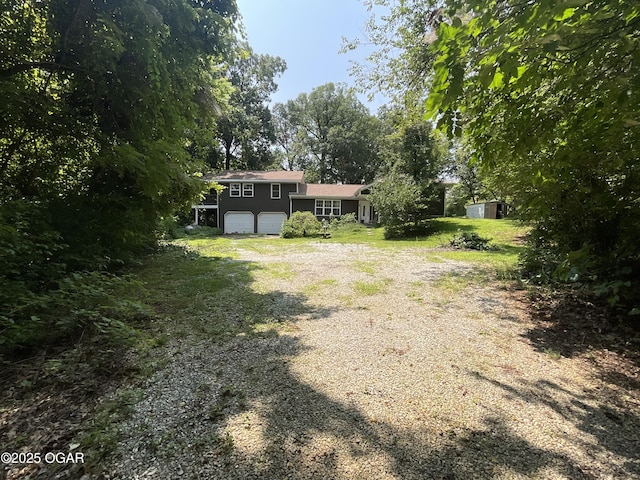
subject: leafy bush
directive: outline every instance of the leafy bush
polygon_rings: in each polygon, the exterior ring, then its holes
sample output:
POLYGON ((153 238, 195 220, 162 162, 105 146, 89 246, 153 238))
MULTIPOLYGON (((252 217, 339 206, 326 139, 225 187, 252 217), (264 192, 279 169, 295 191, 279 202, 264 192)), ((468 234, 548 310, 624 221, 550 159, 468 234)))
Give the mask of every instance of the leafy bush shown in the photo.
POLYGON ((291 238, 313 236, 318 235, 322 229, 322 225, 311 212, 303 212, 297 211, 292 214, 290 218, 283 223, 280 235, 284 238, 291 238))
POLYGON ((57 288, 46 291, 38 292, 23 290, 19 296, 9 298, 3 294, 0 299, 0 357, 9 355, 35 347, 63 342, 71 338, 77 339, 82 337, 96 339, 106 347, 126 344, 136 338, 135 323, 150 317, 150 310, 144 305, 127 299, 127 293, 142 287, 132 280, 101 272, 76 272, 59 280, 57 288))
POLYGON ((490 239, 482 237, 476 233, 470 232, 464 232, 460 231, 450 241, 450 245, 455 248, 463 249, 482 250, 493 250, 496 248, 490 245, 490 239))
POLYGON ((342 228, 346 228, 350 227, 354 225, 360 225, 356 217, 356 214, 352 212, 353 213, 348 213, 343 215, 339 217, 333 218, 330 223, 330 228, 333 230, 337 230, 342 228))
POLYGON ((636 280, 640 275, 640 258, 636 255, 628 255, 629 248, 612 254, 606 258, 601 258, 596 249, 585 242, 580 248, 573 246, 574 250, 563 252, 543 224, 539 224, 529 235, 526 247, 520 256, 522 275, 528 282, 541 285, 552 285, 556 288, 567 287, 579 291, 596 302, 605 305, 611 312, 625 316, 632 316, 636 319, 632 323, 640 324, 640 283, 636 280))

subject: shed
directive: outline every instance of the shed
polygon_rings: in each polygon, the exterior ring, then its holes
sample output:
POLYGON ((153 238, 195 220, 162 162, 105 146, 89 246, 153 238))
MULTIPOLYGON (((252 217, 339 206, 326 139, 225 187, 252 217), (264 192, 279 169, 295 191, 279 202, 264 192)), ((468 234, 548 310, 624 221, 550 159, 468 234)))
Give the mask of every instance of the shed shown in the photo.
POLYGON ((502 219, 507 215, 508 207, 507 203, 502 201, 490 201, 474 204, 466 206, 466 216, 470 218, 502 219))

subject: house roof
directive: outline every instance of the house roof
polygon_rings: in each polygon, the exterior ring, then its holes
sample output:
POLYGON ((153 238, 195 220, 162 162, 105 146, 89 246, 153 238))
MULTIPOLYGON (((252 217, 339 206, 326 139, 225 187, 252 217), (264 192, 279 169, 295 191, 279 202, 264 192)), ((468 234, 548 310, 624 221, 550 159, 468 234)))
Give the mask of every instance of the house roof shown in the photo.
POLYGON ((231 181, 261 183, 262 182, 270 183, 274 182, 291 183, 304 183, 304 171, 283 171, 225 171, 204 177, 209 180, 213 180, 219 182, 227 182, 231 181))
POLYGON ((329 198, 352 199, 358 198, 359 193, 368 185, 352 184, 301 184, 298 193, 293 193, 289 196, 292 198, 329 198))

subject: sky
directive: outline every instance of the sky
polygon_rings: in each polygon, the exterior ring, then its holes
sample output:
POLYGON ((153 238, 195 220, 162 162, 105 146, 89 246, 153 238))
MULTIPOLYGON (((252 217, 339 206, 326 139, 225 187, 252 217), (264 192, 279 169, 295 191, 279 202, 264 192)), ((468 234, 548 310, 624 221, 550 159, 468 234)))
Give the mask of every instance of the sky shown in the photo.
MULTIPOLYGON (((256 53, 279 56, 287 62, 287 70, 276 81, 280 88, 272 97, 273 102, 285 102, 328 82, 341 82, 355 87, 355 79, 349 76, 350 60, 363 62, 367 52, 361 48, 343 54, 339 53, 342 43, 342 37, 352 40, 356 38, 364 38, 363 27, 368 17, 368 12, 360 0, 237 0, 237 4, 242 17, 249 43, 256 53)), ((368 102, 366 94, 357 94, 361 100, 374 114, 385 99, 380 95, 376 95, 374 102, 368 102)))

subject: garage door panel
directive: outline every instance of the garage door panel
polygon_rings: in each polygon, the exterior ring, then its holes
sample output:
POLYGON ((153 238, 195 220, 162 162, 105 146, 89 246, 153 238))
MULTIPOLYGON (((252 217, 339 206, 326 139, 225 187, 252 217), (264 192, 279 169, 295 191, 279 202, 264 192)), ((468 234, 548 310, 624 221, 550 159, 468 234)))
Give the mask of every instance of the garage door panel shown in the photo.
POLYGON ((254 233, 254 216, 252 212, 227 212, 224 216, 224 234, 241 233, 254 233))
POLYGON ((265 234, 279 234, 282 228, 282 224, 286 221, 287 217, 286 213, 282 212, 263 212, 258 215, 258 233, 265 234))

